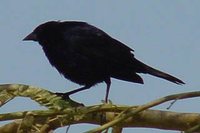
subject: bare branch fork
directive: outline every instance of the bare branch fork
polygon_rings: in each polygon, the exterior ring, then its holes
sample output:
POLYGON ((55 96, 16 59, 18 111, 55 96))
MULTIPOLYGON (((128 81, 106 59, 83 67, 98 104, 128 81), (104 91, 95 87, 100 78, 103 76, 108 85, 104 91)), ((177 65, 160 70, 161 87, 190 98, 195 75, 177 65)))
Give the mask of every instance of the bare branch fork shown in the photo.
POLYGON ((58 96, 53 93, 41 88, 26 85, 16 84, 5 84, 0 86, 0 106, 2 106, 17 96, 28 97, 42 105, 48 108, 48 110, 37 110, 0 114, 0 121, 11 120, 15 120, 15 121, 0 127, 0 132, 2 133, 7 131, 12 132, 25 132, 29 131, 34 132, 40 132, 45 133, 55 129, 61 127, 73 124, 84 123, 88 123, 102 125, 99 127, 86 132, 91 133, 100 132, 112 127, 114 133, 122 132, 122 128, 127 127, 137 127, 156 128, 161 129, 174 130, 185 131, 185 133, 200 132, 200 114, 196 113, 180 113, 167 111, 155 110, 148 109, 165 102, 172 100, 176 100, 196 97, 200 97, 200 91, 194 92, 183 93, 172 95, 166 96, 142 105, 136 106, 115 105, 111 103, 109 104, 103 104, 91 106, 85 106, 82 104, 72 100, 71 99, 65 100, 58 96))

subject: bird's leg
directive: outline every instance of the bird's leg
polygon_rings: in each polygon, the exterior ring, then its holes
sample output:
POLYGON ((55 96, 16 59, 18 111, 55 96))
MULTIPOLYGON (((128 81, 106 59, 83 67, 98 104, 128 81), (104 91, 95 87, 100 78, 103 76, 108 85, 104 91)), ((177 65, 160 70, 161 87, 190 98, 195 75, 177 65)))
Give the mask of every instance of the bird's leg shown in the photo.
MULTIPOLYGON (((110 78, 108 78, 105 80, 106 86, 107 84, 106 90, 105 103, 109 104, 108 103, 108 99, 110 88, 111 82, 110 78)), ((101 119, 102 123, 101 121, 102 124, 105 120, 106 122, 107 117, 106 119, 106 115, 102 115, 101 119)), ((108 129, 106 129, 105 133, 109 132, 108 131, 108 129)))
POLYGON ((108 98, 110 89, 111 81, 109 77, 106 81, 105 79, 105 82, 107 86, 106 91, 105 102, 107 103, 108 102, 108 98))
POLYGON ((60 96, 64 99, 69 99, 69 97, 70 95, 78 92, 84 90, 88 89, 92 86, 90 85, 86 85, 86 86, 79 88, 75 90, 70 91, 65 93, 54 93, 59 96, 60 96))

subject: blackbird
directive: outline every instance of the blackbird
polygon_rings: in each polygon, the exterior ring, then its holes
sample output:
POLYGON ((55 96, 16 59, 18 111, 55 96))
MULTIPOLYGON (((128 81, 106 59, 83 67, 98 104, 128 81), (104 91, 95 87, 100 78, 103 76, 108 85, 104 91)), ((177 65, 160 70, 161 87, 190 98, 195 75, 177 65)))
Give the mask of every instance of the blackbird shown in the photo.
POLYGON ((106 33, 100 29, 96 27, 85 22, 73 21, 66 21, 62 22, 58 21, 50 21, 40 25, 34 29, 32 33, 31 33, 22 40, 28 40, 37 41, 42 46, 43 50, 49 61, 51 65, 55 67, 65 78, 71 80, 71 81, 83 86, 83 87, 77 89, 69 92, 63 93, 57 93, 68 99, 69 95, 70 95, 80 91, 88 89, 96 84, 101 82, 105 82, 107 86, 105 100, 107 103, 111 82, 111 78, 114 78, 126 81, 143 84, 143 79, 137 74, 140 73, 149 74, 157 77, 162 78, 177 84, 184 84, 184 82, 177 78, 168 74, 151 67, 136 59, 133 53, 135 51, 121 42, 113 38, 106 33))

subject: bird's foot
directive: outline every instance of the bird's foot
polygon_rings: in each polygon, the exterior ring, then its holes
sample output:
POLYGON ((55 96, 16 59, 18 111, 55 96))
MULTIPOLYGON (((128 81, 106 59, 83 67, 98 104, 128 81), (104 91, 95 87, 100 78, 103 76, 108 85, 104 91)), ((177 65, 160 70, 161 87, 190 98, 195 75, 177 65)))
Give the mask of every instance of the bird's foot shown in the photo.
POLYGON ((109 98, 108 100, 102 100, 100 101, 104 104, 112 104, 112 102, 109 98))
POLYGON ((56 92, 57 93, 53 93, 62 98, 62 100, 64 100, 70 103, 69 105, 73 107, 83 107, 84 105, 85 104, 81 103, 75 101, 69 98, 71 97, 68 97, 72 94, 68 92, 64 93, 60 93, 56 92))
POLYGON ((65 101, 66 100, 71 99, 69 97, 70 93, 69 95, 68 92, 64 93, 60 93, 56 92, 55 94, 58 96, 62 97, 65 101))

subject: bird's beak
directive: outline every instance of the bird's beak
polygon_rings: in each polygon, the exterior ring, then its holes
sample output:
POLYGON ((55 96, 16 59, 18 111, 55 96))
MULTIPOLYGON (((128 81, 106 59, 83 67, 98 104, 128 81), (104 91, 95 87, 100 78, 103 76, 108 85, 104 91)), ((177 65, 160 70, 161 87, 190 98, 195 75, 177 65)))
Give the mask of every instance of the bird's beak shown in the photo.
POLYGON ((31 33, 23 39, 23 41, 27 41, 31 40, 34 41, 38 41, 37 35, 36 34, 32 32, 33 33, 31 33))

